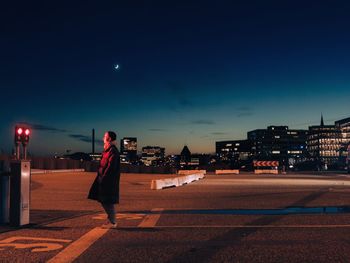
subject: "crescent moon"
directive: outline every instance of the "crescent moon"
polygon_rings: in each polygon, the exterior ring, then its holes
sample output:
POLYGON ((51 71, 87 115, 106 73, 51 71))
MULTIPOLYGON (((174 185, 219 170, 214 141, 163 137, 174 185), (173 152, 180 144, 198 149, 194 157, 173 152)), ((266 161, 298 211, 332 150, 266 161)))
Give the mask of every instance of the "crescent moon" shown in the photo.
POLYGON ((118 64, 113 67, 117 70, 118 68, 119 70, 119 65, 118 64))

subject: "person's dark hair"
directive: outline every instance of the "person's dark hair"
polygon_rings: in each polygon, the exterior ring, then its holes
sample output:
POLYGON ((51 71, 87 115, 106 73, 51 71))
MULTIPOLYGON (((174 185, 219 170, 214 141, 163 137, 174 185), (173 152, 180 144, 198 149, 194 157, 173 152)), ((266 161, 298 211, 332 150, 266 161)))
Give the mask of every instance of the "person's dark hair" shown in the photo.
POLYGON ((109 136, 111 139, 111 141, 115 141, 117 138, 117 137, 116 133, 112 131, 109 131, 107 132, 109 136))

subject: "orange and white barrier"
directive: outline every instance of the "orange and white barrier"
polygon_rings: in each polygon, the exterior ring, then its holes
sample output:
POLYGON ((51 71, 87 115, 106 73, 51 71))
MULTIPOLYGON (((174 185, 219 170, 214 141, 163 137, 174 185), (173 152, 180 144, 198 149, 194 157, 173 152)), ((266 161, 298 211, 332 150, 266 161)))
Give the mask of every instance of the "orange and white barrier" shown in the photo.
POLYGON ((222 174, 239 174, 239 170, 237 169, 233 170, 215 170, 215 174, 219 175, 222 174))
POLYGON ((56 173, 60 173, 77 172, 83 172, 86 170, 82 169, 63 169, 49 170, 35 169, 31 169, 31 174, 39 174, 56 173))
POLYGON ((254 170, 254 173, 257 174, 278 174, 278 170, 274 169, 270 169, 268 170, 254 170))
POLYGON ((198 173, 206 174, 206 170, 178 170, 178 174, 181 175, 197 174, 198 173))

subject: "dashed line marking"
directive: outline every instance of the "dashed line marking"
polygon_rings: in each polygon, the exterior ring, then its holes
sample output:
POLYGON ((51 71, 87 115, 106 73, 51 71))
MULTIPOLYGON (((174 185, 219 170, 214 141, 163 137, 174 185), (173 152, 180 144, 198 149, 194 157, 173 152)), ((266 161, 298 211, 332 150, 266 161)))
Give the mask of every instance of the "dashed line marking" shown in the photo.
POLYGON ((140 228, 150 228, 155 227, 156 224, 160 217, 162 212, 165 209, 161 208, 155 208, 150 211, 152 212, 159 212, 157 213, 151 214, 146 216, 142 222, 137 226, 140 228))
POLYGON ((46 262, 49 263, 65 263, 72 262, 78 257, 86 250, 95 242, 105 234, 109 229, 104 229, 100 227, 96 227, 68 246, 59 253, 54 257, 48 261, 46 262))

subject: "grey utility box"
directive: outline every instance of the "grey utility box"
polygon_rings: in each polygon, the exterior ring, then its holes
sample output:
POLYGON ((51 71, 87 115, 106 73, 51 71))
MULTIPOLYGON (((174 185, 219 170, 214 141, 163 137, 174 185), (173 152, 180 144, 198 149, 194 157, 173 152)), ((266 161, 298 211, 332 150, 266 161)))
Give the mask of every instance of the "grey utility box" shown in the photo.
POLYGON ((30 192, 31 174, 31 170, 30 161, 24 160, 16 160, 11 162, 11 167, 10 190, 10 225, 15 226, 21 226, 29 224, 30 220, 30 192))
POLYGON ((10 197, 10 174, 8 173, 1 173, 0 176, 0 224, 5 224, 9 223, 9 217, 10 197))

